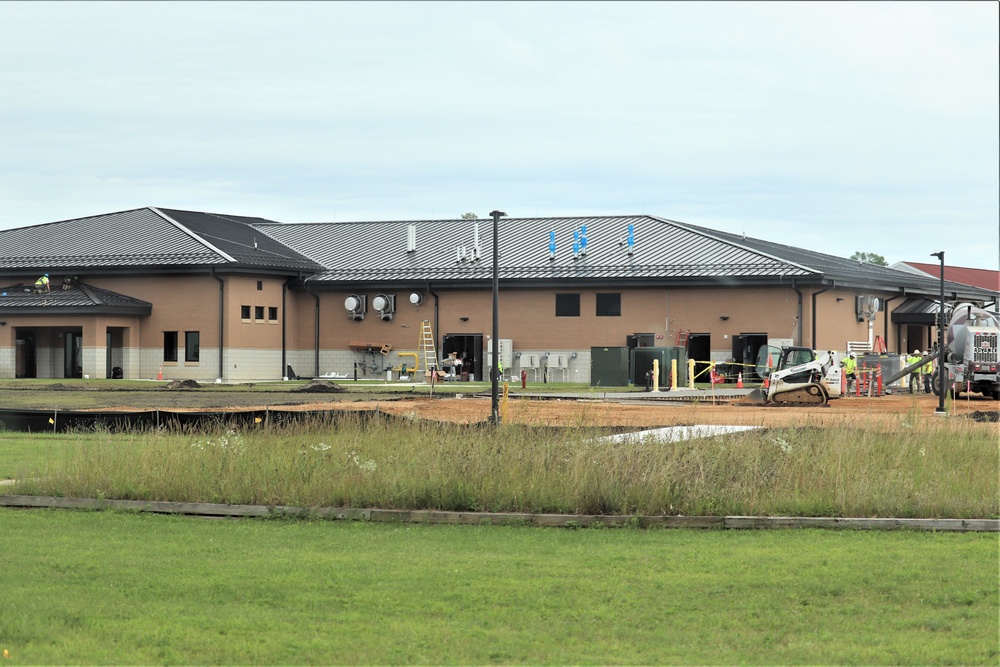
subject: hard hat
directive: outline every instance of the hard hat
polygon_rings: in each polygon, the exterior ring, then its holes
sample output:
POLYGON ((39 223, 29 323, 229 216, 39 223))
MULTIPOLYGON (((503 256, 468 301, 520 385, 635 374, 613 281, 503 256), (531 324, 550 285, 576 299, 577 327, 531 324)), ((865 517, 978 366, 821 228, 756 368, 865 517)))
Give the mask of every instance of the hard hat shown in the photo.
POLYGON ((916 355, 921 355, 921 351, 918 349, 916 350, 914 350, 913 354, 916 355))
POLYGON ((49 277, 49 274, 47 273, 44 274, 45 277, 49 277))
POLYGON ((855 358, 855 356, 856 356, 854 352, 850 352, 849 355, 850 358, 855 358))

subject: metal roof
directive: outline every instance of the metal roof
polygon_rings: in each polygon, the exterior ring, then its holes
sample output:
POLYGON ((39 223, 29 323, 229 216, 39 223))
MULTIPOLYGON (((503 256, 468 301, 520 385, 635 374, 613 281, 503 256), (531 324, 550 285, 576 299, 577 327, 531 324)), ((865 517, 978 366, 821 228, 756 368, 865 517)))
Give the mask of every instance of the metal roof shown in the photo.
POLYGON ((0 269, 77 270, 118 267, 147 269, 204 266, 246 267, 312 271, 320 267, 287 247, 255 231, 249 222, 266 222, 258 218, 242 218, 147 207, 126 211, 0 231, 0 269), (254 249, 254 241, 258 237, 260 247, 254 249))
POLYGON ((64 290, 58 285, 54 285, 50 293, 35 294, 32 285, 16 285, 0 288, 0 314, 63 314, 72 313, 149 315, 152 308, 151 303, 108 290, 79 282, 76 286, 64 290))
MULTIPOLYGON (((823 253, 730 233, 707 229, 686 223, 671 221, 677 225, 769 254, 808 268, 824 277, 824 282, 842 287, 878 290, 900 291, 904 293, 931 296, 939 294, 940 280, 928 276, 834 256, 823 253)), ((985 290, 957 282, 945 281, 946 297, 980 300, 992 298, 985 290)))
MULTIPOLYGON (((711 237, 650 216, 615 216, 607 217, 539 218, 504 218, 500 220, 498 269, 501 279, 533 281, 560 280, 701 280, 706 281, 779 280, 816 275, 813 271, 753 249, 711 237), (579 243, 585 229, 587 241, 584 249, 574 250, 574 233, 579 243), (555 233, 555 256, 550 258, 550 234, 555 233), (633 246, 628 245, 629 225, 632 229, 633 246)), ((255 225, 260 229, 327 268, 309 281, 328 283, 371 281, 459 281, 492 279, 493 241, 492 220, 459 220, 437 220, 279 224, 255 225), (416 250, 407 252, 407 233, 410 226, 415 230, 416 250)))

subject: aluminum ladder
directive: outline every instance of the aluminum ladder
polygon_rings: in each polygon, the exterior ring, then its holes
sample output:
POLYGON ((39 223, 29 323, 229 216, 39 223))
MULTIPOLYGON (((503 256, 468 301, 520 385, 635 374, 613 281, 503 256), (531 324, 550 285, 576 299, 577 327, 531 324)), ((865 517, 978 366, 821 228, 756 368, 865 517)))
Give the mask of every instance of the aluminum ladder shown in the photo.
POLYGON ((431 325, 429 320, 423 320, 421 323, 420 337, 418 349, 422 354, 425 364, 425 373, 429 373, 432 369, 435 371, 439 370, 436 347, 432 330, 431 325))

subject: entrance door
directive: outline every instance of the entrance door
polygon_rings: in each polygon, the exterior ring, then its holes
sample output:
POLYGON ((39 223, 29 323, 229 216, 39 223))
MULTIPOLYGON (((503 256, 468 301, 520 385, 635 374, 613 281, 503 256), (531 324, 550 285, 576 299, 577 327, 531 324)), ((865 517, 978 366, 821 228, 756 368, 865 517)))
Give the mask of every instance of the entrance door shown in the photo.
POLYGON ((66 332, 64 335, 64 377, 69 378, 82 378, 82 334, 74 332, 66 332))
POLYGON ((37 377, 36 368, 36 350, 35 331, 32 329, 26 329, 18 328, 15 333, 16 341, 16 349, 15 378, 33 378, 37 377))
POLYGON ((695 360, 695 371, 696 381, 703 382, 709 382, 709 375, 707 371, 711 361, 711 338, 709 333, 691 333, 688 338, 687 347, 688 358, 695 360))
POLYGON ((481 380, 483 376, 484 356, 483 349, 483 334, 459 334, 449 333, 444 335, 442 349, 442 359, 448 358, 452 353, 456 353, 457 357, 463 359, 463 373, 468 373, 470 377, 481 380))
POLYGON ((750 368, 756 364, 759 349, 767 345, 768 335, 764 333, 743 333, 733 338, 732 352, 733 360, 738 364, 744 364, 729 371, 730 379, 735 382, 737 373, 743 372, 745 379, 749 377, 750 368))

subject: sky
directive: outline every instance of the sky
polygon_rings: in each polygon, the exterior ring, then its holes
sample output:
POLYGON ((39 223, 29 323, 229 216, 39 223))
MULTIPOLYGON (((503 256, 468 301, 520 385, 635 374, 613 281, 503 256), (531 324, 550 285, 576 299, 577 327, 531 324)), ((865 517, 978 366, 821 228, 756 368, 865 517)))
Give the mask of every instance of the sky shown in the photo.
POLYGON ((0 230, 148 206, 256 216, 286 222, 438 219, 502 209, 511 217, 648 214, 846 257, 863 250, 896 261, 937 262, 929 253, 945 250, 948 265, 1000 270, 1000 18, 996 1, 975 2, 637 2, 300 2, 1 2, 0 16, 0 230))

